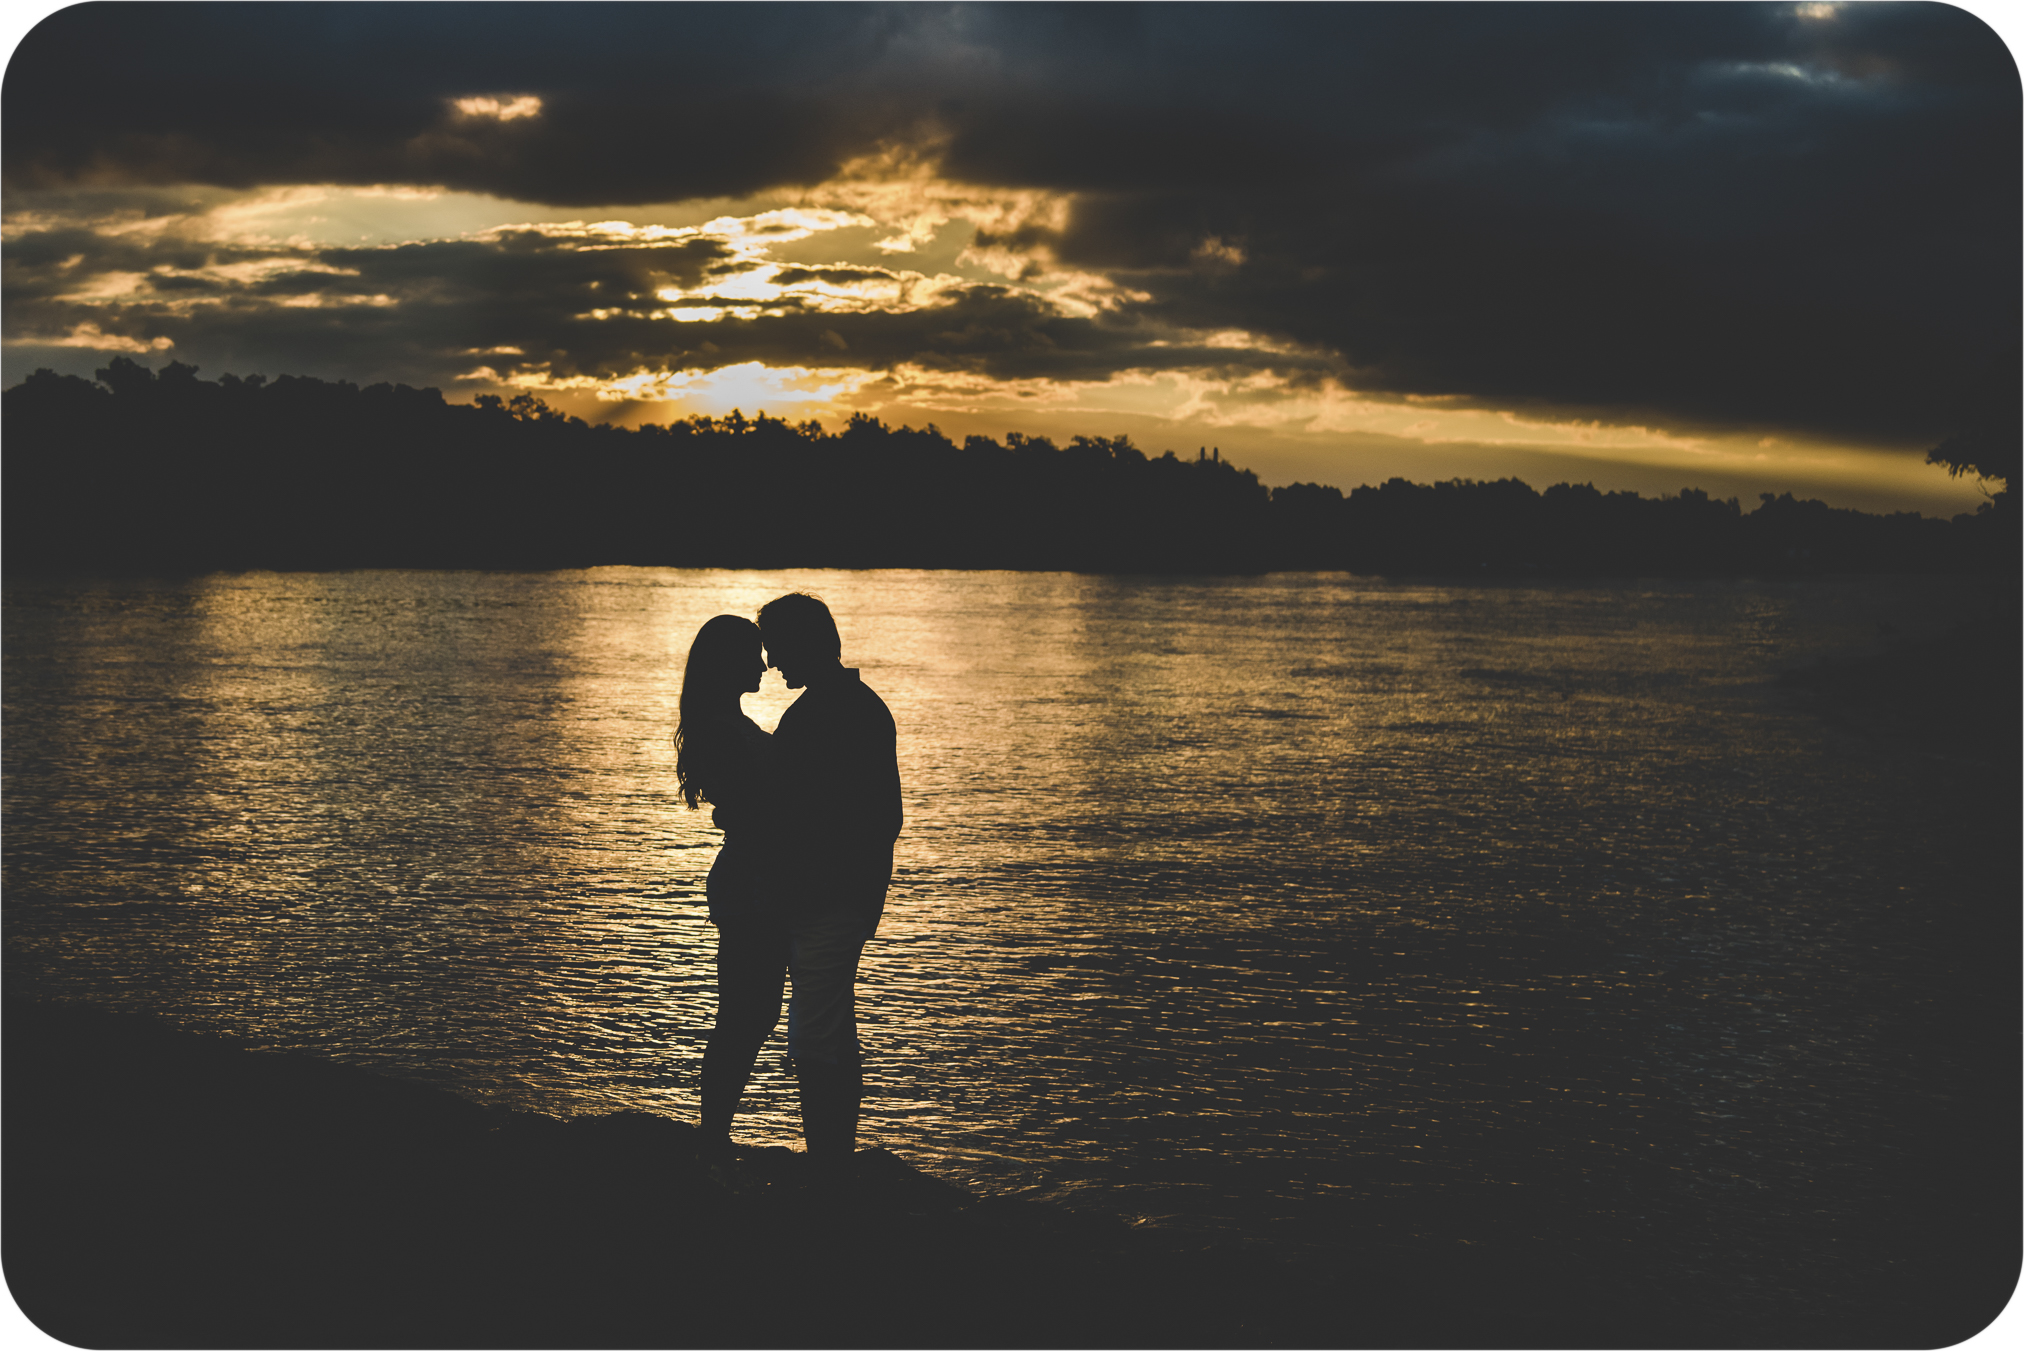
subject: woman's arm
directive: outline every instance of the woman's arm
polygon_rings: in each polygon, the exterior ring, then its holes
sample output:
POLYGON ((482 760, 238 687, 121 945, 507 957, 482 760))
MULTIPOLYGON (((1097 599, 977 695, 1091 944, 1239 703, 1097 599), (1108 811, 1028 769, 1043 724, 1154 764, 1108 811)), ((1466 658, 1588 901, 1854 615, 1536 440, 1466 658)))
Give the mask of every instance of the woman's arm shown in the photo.
POLYGON ((704 794, 714 805, 713 821, 723 830, 750 831, 764 819, 771 786, 773 753, 771 738, 747 718, 741 718, 739 723, 721 725, 711 759, 711 771, 705 782, 704 794))

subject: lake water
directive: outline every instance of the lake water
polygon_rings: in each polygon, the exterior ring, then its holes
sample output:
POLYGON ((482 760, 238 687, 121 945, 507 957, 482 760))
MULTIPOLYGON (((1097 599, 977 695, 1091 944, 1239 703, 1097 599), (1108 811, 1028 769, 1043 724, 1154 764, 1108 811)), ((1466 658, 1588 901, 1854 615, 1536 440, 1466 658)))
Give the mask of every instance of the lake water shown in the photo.
MULTIPOLYGON (((1410 1227, 1423 1203, 1492 1216, 1513 1189, 1554 1189, 1561 1213, 1667 1237, 1678 1264, 1776 1286, 1812 1233, 1865 1202, 1861 1180, 1941 1048, 1908 1045, 1892 1011, 1928 1006, 1947 978, 1926 932, 1948 882, 1944 787, 1958 766, 1833 732, 1773 684, 1778 671, 1952 622, 1969 600, 1946 578, 1455 585, 1307 574, 1188 580, 1051 574, 600 569, 581 572, 248 574, 175 581, 12 581, 5 600, 5 877, 9 988, 162 1013, 179 1024, 430 1080, 487 1102, 571 1114, 637 1107, 690 1121, 714 986, 701 889, 718 837, 675 797, 670 743, 683 653, 701 621, 799 588, 825 595, 840 618, 847 654, 896 714, 908 818, 885 922, 864 960, 860 1005, 870 1067, 864 1138, 977 1188, 1126 1213, 1154 1225, 1305 1243, 1350 1212, 1410 1227)), ((794 1094, 769 1050, 747 1102, 743 1139, 798 1142, 794 1094)), ((772 673, 747 708, 770 727, 791 697, 772 673)))

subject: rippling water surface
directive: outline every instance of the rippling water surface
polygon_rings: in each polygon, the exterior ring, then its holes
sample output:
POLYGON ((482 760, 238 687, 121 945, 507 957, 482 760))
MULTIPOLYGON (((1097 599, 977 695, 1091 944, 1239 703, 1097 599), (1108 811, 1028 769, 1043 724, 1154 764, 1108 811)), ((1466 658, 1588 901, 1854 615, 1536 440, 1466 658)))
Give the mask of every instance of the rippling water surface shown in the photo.
MULTIPOLYGON (((153 582, 13 582, 6 593, 5 853, 10 981, 45 994, 161 1011, 182 1024, 433 1080, 486 1101, 568 1114, 636 1107, 693 1120, 696 1073, 715 995, 701 889, 718 837, 674 796, 670 737, 685 646, 703 619, 806 587, 839 613, 847 655, 895 711, 908 817, 886 922, 865 958, 860 1000, 872 1074, 865 1135, 974 1185, 1254 1236, 1315 1237, 1342 1215, 1418 1194, 1491 1214, 1517 1188, 1558 1187, 1575 1211, 1669 1232, 1681 1260, 1775 1282, 1790 1225, 1826 1221, 1808 1188, 1861 1168, 1918 1055, 1895 1013, 1931 998, 1921 935, 1950 846, 1907 782, 1951 772, 1932 757, 1886 753, 1818 725, 1771 684, 1779 670, 1955 618, 1958 587, 1943 580, 1438 586, 1319 574, 1200 580, 987 573, 596 570, 574 573, 255 574, 153 582)), ((747 1105, 746 1139, 796 1140, 793 1090, 769 1052, 747 1105)), ((791 697, 773 674, 746 705, 769 727, 791 697)))

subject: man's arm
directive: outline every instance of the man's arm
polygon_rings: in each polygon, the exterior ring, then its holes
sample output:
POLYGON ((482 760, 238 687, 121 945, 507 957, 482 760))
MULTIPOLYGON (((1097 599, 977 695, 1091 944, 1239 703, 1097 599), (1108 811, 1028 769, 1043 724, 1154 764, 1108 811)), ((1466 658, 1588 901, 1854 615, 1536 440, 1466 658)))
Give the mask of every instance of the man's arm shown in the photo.
POLYGON ((881 699, 866 690, 869 707, 863 717, 852 757, 853 796, 858 807, 855 832, 868 844, 891 846, 903 828, 902 794, 898 770, 896 725, 881 699))

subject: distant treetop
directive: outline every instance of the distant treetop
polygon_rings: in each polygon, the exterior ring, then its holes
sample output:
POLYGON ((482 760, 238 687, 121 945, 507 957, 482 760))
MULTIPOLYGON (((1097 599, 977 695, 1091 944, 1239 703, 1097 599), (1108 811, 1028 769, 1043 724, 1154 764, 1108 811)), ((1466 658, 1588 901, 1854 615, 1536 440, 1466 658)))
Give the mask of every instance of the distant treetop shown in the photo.
MULTIPOLYGON (((199 379, 197 368, 173 361, 157 373, 122 355, 88 380, 41 370, 5 394, 5 562, 19 568, 190 570, 224 568, 691 566, 997 568, 1132 572, 1234 572, 1300 568, 1480 576, 2014 569, 2015 515, 2007 489, 1977 514, 1942 521, 1905 512, 1879 516, 1766 493, 1753 511, 1693 488, 1660 499, 1562 482, 1539 492, 1516 478, 1335 487, 1302 482, 1271 490, 1212 448, 1148 455, 1124 436, 965 438, 960 447, 935 426, 896 428, 860 412, 837 431, 739 410, 626 430, 566 415, 531 393, 449 404, 437 390, 291 376, 199 379)), ((1964 470, 2007 480, 2018 458, 1992 397, 1988 415, 1950 442, 1964 470)))

